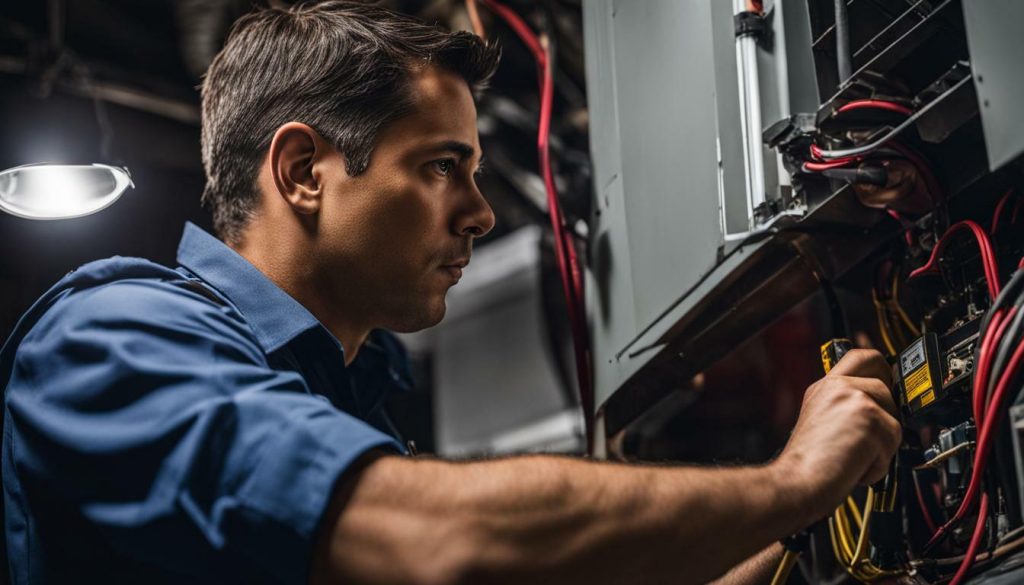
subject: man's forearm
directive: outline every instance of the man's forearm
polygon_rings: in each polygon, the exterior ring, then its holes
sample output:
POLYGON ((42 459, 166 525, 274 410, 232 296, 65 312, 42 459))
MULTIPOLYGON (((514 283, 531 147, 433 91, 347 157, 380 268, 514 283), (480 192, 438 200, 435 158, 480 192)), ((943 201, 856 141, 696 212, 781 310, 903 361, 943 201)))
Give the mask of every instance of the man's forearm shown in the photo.
POLYGON ((648 467, 598 463, 562 458, 537 456, 468 463, 382 457, 363 470, 352 490, 328 517, 329 533, 314 562, 314 578, 331 576, 359 583, 427 582, 432 583, 519 583, 529 579, 568 583, 704 583, 807 522, 809 513, 784 473, 773 467, 722 469, 648 467))
POLYGON ((769 583, 777 570, 783 555, 784 550, 778 542, 773 544, 736 566, 714 581, 711 585, 764 585, 769 583))

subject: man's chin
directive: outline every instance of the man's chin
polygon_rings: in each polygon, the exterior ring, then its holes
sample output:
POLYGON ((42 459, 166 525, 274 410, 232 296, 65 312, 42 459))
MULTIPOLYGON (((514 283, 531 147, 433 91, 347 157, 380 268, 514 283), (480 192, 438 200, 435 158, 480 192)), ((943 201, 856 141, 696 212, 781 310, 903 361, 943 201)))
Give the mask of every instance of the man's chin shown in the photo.
POLYGON ((446 313, 446 304, 442 298, 438 303, 424 307, 414 315, 406 315, 402 318, 398 319, 387 328, 397 333, 412 333, 424 330, 439 324, 443 319, 446 313))

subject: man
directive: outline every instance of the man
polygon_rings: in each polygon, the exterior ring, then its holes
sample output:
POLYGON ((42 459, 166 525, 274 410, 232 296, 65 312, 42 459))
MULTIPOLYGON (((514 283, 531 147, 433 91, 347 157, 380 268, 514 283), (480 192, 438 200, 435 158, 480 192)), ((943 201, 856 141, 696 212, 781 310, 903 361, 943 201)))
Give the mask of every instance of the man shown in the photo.
POLYGON ((881 478, 899 441, 886 364, 876 352, 854 351, 808 391, 797 426, 785 451, 768 466, 727 469, 639 467, 542 456, 460 463, 402 457, 398 436, 379 407, 387 392, 406 385, 401 350, 385 330, 414 331, 438 323, 445 311, 444 297, 470 259, 472 241, 492 228, 495 218, 473 180, 481 159, 472 90, 485 82, 497 64, 498 52, 467 33, 453 34, 377 8, 338 2, 259 11, 241 19, 209 70, 203 86, 203 156, 208 178, 206 194, 221 241, 187 225, 176 271, 141 260, 115 258, 83 266, 49 291, 20 322, 0 361, 7 390, 3 460, 7 542, 15 583, 113 582, 514 583, 695 583, 710 580, 763 548, 768 551, 728 577, 735 582, 757 579, 779 548, 771 543, 826 515, 854 486, 881 478))

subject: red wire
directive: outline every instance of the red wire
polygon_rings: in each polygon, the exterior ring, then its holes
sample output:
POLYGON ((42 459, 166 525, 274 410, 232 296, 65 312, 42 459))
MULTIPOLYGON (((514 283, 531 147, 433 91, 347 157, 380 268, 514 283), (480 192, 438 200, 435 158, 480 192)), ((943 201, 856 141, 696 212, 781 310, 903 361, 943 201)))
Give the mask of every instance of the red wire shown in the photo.
POLYGON ((515 12, 501 4, 495 0, 484 0, 487 5, 502 18, 526 45, 533 55, 540 69, 546 66, 547 59, 547 55, 536 36, 525 22, 515 12))
POLYGON ((990 296, 993 300, 998 296, 1001 287, 994 252, 988 235, 977 223, 971 220, 964 220, 952 225, 943 235, 933 249, 929 259, 926 264, 914 270, 909 274, 908 279, 912 279, 924 274, 938 271, 937 261, 954 233, 966 229, 970 230, 975 237, 981 250, 982 260, 984 266, 985 276, 990 296))
POLYGON ((885 210, 887 214, 898 222, 904 229, 904 238, 908 248, 913 246, 913 235, 912 224, 899 213, 895 210, 887 207, 885 210))
POLYGON ((965 555, 958 570, 948 585, 960 585, 964 580, 974 561, 980 547, 981 541, 984 535, 987 518, 988 504, 988 495, 983 493, 979 507, 977 522, 965 555))
POLYGON ((532 52, 540 73, 540 95, 541 99, 537 146, 540 167, 546 191, 549 214, 555 241, 556 260, 565 297, 573 344, 581 406, 583 410, 588 449, 593 449, 593 425, 591 415, 595 406, 590 376, 589 344, 585 310, 582 271, 575 248, 572 235, 565 223, 553 175, 549 147, 550 127, 553 104, 553 88, 552 65, 545 50, 537 37, 526 23, 514 12, 495 0, 484 0, 489 7, 503 19, 532 52))
MULTIPOLYGON (((925 501, 919 481, 916 474, 913 477, 914 489, 917 501, 922 513, 922 515, 929 530, 933 533, 937 532, 936 524, 931 515, 930 510, 925 501)), ((912 469, 911 473, 915 473, 912 469)))
MULTIPOLYGON (((982 352, 987 352, 987 357, 979 356, 979 369, 975 376, 974 392, 976 393, 973 402, 976 410, 981 405, 983 416, 975 416, 978 427, 978 439, 976 443, 975 455, 968 487, 957 511, 952 518, 935 533, 928 543, 928 548, 932 545, 956 523, 966 517, 981 489, 982 475, 987 465, 992 443, 999 426, 998 415, 1010 390, 1010 385, 1024 357, 1024 343, 1018 346, 1000 378, 992 395, 990 404, 984 405, 984 398, 978 399, 977 392, 985 393, 995 344, 988 338, 999 339, 994 334, 983 340, 982 352)), ((1015 314, 1015 308, 1010 310, 1000 324, 1000 329, 997 333, 1001 335, 1015 314)))
POLYGON ((803 165, 805 172, 818 172, 831 169, 847 167, 855 161, 847 160, 835 160, 837 161, 821 162, 805 162, 803 165))
POLYGON ((1024 342, 1018 346, 1003 373, 1000 377, 992 396, 991 401, 986 408, 984 426, 980 428, 975 454, 975 460, 970 483, 961 506, 961 510, 969 506, 980 488, 981 480, 981 475, 987 463, 995 433, 998 431, 999 422, 997 418, 1004 402, 1010 391, 1010 383, 1016 374, 1024 355, 1024 342), (971 486, 975 486, 972 494, 971 486))
POLYGON ((982 341, 979 351, 978 364, 974 378, 973 412, 976 421, 983 421, 987 403, 987 385, 990 372, 992 352, 996 343, 1002 336, 1016 312, 1016 308, 1012 308, 1007 316, 1004 311, 1000 310, 994 313, 988 327, 985 337, 982 341))
MULTIPOLYGON (((827 163, 850 163, 862 161, 865 157, 861 155, 856 156, 842 157, 829 160, 827 163)), ((810 146, 811 157, 818 161, 824 161, 821 148, 816 144, 812 143, 810 146)))
POLYGON ((993 235, 995 235, 998 229, 1001 216, 1003 211, 1014 192, 1012 188, 1007 190, 1005 194, 1000 199, 995 208, 991 225, 990 230, 993 235))
POLYGON ((837 113, 842 113, 854 110, 863 109, 881 109, 899 113, 905 115, 909 116, 913 114, 913 110, 899 103, 881 100, 876 100, 867 99, 851 101, 845 104, 837 109, 837 113))
POLYGON ((812 143, 810 146, 810 154, 814 161, 804 162, 802 170, 805 172, 818 172, 835 168, 842 168, 862 161, 866 157, 862 156, 844 157, 822 162, 824 160, 821 156, 821 149, 817 145, 812 143))
MULTIPOLYGON (((1008 379, 1016 370, 1024 344, 1015 353, 992 395, 991 403, 987 404, 987 389, 995 347, 1016 312, 1016 308, 1011 308, 1006 314, 1001 311, 994 313, 979 349, 979 358, 974 377, 972 407, 978 430, 978 439, 975 452, 975 459, 968 487, 959 507, 953 517, 936 531, 925 547, 930 548, 954 525, 963 519, 971 508, 980 490, 982 473, 987 463, 991 431, 990 426, 995 426, 994 419, 1000 409, 1008 379)), ((911 272, 907 279, 937 270, 936 261, 954 232, 968 228, 974 235, 980 248, 990 295, 993 300, 998 296, 1000 286, 994 253, 987 235, 976 222, 965 220, 951 226, 936 244, 928 261, 925 265, 911 272)))

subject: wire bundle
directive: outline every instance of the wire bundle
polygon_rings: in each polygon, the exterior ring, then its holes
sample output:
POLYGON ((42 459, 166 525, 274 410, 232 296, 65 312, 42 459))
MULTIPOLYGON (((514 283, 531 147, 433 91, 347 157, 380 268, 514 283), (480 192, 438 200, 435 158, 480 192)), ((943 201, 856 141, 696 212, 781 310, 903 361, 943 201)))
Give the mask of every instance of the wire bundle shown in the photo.
MULTIPOLYGON (((900 303, 899 296, 900 272, 894 266, 891 270, 891 288, 887 289, 878 283, 872 291, 872 299, 874 305, 880 333, 886 350, 890 356, 897 355, 899 347, 905 347, 909 342, 907 335, 912 339, 921 335, 920 328, 909 316, 900 303)), ((885 279, 879 278, 880 282, 885 279)))
POLYGON ((868 489, 864 510, 860 511, 853 497, 848 497, 845 503, 837 508, 833 515, 829 518, 828 525, 834 553, 839 564, 854 578, 862 582, 870 582, 903 574, 904 570, 886 570, 878 567, 870 560, 870 547, 868 539, 873 514, 880 512, 892 512, 895 508, 897 491, 894 484, 891 489, 876 493, 872 487, 868 489))
MULTIPOLYGON (((867 159, 876 148, 857 155, 834 157, 817 145, 811 144, 810 149, 811 161, 803 163, 802 168, 803 172, 820 172, 831 169, 851 167, 867 159)), ((899 103, 883 100, 866 99, 851 101, 839 107, 835 113, 837 115, 859 110, 880 110, 897 113, 908 117, 913 114, 913 110, 899 103)), ((878 147, 884 146, 880 143, 878 147)))
MULTIPOLYGON (((811 160, 801 164, 801 170, 808 173, 828 171, 832 169, 849 168, 873 158, 903 158, 910 162, 920 173, 927 193, 934 204, 945 200, 945 193, 926 160, 913 149, 894 139, 912 121, 913 109, 894 101, 874 99, 863 99, 849 102, 839 107, 835 113, 837 115, 859 110, 880 110, 906 116, 906 120, 882 139, 869 144, 850 149, 837 151, 825 150, 815 144, 811 144, 810 149, 811 160)), ((911 233, 906 231, 908 243, 911 243, 911 233)), ((895 218, 903 224, 903 219, 897 214, 895 218)))
MULTIPOLYGON (((508 24, 530 51, 538 67, 540 90, 540 108, 537 144, 539 163, 547 197, 549 216, 554 236, 556 260, 567 306, 569 323, 573 338, 574 354, 581 401, 584 414, 588 447, 593 448, 593 428, 591 416, 594 404, 590 373, 589 343, 586 319, 582 271, 571 232, 565 222, 553 175, 549 143, 554 94, 553 71, 554 66, 547 50, 538 37, 516 13, 496 0, 484 0, 488 7, 508 24)), ((476 4, 469 0, 470 15, 476 15, 476 4)), ((478 34, 482 32, 478 14, 474 19, 474 28, 480 27, 478 34)))
MULTIPOLYGON (((940 238, 926 263, 908 275, 908 279, 939 271, 939 260, 953 237, 965 232, 973 235, 979 248, 992 307, 983 320, 976 352, 972 405, 979 432, 969 484, 957 513, 938 529, 924 551, 929 550, 956 526, 972 513, 977 513, 975 527, 965 554, 957 559, 959 566, 951 581, 952 585, 959 585, 965 579, 980 551, 989 519, 990 495, 982 489, 982 482, 1001 419, 1006 412, 1007 401, 1014 389, 1018 389, 1024 358, 1024 269, 1020 269, 1005 289, 1001 287, 996 256, 988 234, 975 222, 967 220, 954 224, 940 238)), ((894 511, 896 502, 896 486, 889 486, 880 492, 870 487, 862 513, 851 497, 827 520, 835 558, 851 576, 863 583, 902 575, 904 570, 886 570, 875 565, 870 558, 869 536, 873 514, 894 511)), ((872 292, 880 328, 886 347, 891 354, 897 353, 895 341, 904 328, 916 337, 920 332, 898 302, 899 270, 892 269, 893 284, 888 295, 884 285, 876 285, 872 292)), ((932 518, 914 477, 916 492, 927 522, 935 530, 932 518)), ((878 281, 889 280, 887 274, 878 281)))
MULTIPOLYGON (((1021 387, 1022 364, 1024 360, 1024 313, 1021 309, 1024 304, 1024 269, 1018 269, 1008 285, 998 293, 981 326, 980 339, 976 352, 972 402, 978 435, 968 486, 956 512, 934 535, 925 547, 925 551, 930 550, 972 513, 977 513, 976 525, 965 555, 951 583, 957 585, 965 579, 978 553, 989 517, 989 494, 983 491, 983 481, 1001 421, 1005 417, 1010 396, 1021 387)), ((990 290, 999 291, 998 274, 990 285, 990 290)))
POLYGON ((999 296, 1000 290, 998 267, 994 250, 988 235, 980 225, 971 220, 964 220, 952 225, 943 235, 932 250, 929 260, 921 267, 911 272, 908 278, 915 278, 924 274, 939 272, 938 261, 953 235, 958 232, 968 230, 974 235, 980 249, 988 291, 991 299, 994 300, 999 296))

